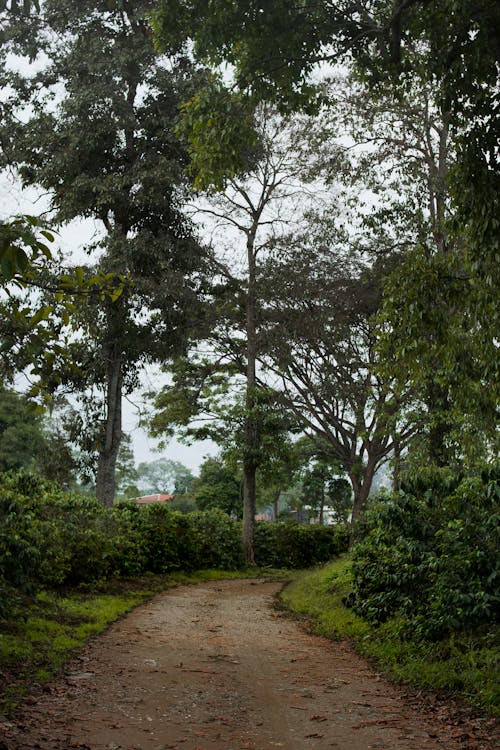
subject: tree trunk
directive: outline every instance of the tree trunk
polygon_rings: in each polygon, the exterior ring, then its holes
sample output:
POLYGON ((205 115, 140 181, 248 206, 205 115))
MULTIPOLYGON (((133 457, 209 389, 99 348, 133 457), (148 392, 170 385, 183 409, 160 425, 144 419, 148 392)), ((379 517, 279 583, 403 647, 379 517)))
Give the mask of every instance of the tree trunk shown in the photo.
POLYGON ((401 463, 401 451, 400 444, 397 438, 394 438, 393 442, 394 446, 394 456, 392 464, 393 465, 392 484, 392 491, 395 493, 399 491, 400 489, 401 463))
POLYGON ((96 497, 107 507, 111 507, 114 501, 116 486, 115 475, 117 458, 122 435, 122 367, 121 356, 109 356, 107 364, 106 383, 106 412, 103 439, 99 453, 96 481, 96 497))
POLYGON ((353 490, 354 498, 351 525, 352 529, 354 530, 366 507, 375 472, 375 463, 369 459, 367 464, 364 468, 362 472, 352 472, 349 475, 353 490))
POLYGON ((320 504, 319 513, 319 525, 323 525, 324 516, 325 494, 325 480, 323 476, 322 478, 322 488, 320 504))
POLYGON ((255 565, 254 552, 254 535, 256 504, 256 473, 257 463, 256 454, 258 447, 258 434, 255 411, 256 366, 257 344, 255 298, 255 288, 256 276, 254 247, 255 237, 255 231, 251 231, 248 235, 247 240, 248 272, 248 289, 246 303, 247 368, 246 377, 246 401, 245 440, 243 462, 244 473, 243 484, 243 546, 246 563, 250 565, 255 565))
POLYGON ((254 533, 256 505, 256 472, 255 467, 252 462, 250 465, 244 467, 244 479, 243 486, 244 494, 243 517, 243 535, 242 539, 245 559, 246 563, 250 565, 255 565, 254 548, 254 533))
POLYGON ((364 483, 362 483, 357 479, 353 480, 351 476, 351 481, 353 488, 354 499, 353 502, 353 507, 351 519, 351 524, 353 528, 360 519, 365 508, 368 495, 365 491, 364 483))
POLYGON ((279 519, 279 506, 278 508, 279 498, 281 493, 281 489, 278 489, 275 493, 273 499, 273 506, 274 520, 276 523, 279 519))

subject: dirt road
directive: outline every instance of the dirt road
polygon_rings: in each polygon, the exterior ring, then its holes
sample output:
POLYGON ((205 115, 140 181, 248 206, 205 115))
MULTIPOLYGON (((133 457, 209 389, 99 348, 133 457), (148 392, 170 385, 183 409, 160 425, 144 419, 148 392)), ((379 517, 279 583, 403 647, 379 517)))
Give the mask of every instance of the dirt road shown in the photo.
POLYGON ((398 689, 389 685, 345 644, 333 643, 307 634, 300 625, 277 611, 273 604, 280 584, 250 580, 219 582, 175 589, 160 595, 111 627, 104 635, 93 641, 67 674, 24 709, 16 724, 5 725, 0 750, 67 750, 74 748, 97 750, 301 750, 366 750, 370 748, 397 750, 448 750, 492 747, 462 728, 455 737, 446 721, 405 701, 398 689))

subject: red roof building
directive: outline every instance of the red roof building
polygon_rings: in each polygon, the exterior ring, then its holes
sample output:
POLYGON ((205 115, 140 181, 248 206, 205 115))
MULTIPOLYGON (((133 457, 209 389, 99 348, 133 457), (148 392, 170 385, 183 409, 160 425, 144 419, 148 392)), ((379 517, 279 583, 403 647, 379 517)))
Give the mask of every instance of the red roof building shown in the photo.
POLYGON ((165 503, 174 499, 174 495, 168 494, 153 494, 155 495, 150 495, 134 498, 134 502, 140 505, 146 505, 154 503, 165 503))

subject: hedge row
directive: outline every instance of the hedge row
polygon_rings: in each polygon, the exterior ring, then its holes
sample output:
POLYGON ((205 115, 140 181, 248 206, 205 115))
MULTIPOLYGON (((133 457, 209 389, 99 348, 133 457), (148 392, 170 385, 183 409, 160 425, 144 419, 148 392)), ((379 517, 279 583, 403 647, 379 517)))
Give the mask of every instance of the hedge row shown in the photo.
MULTIPOLYGON (((172 571, 214 568, 231 570, 244 567, 241 539, 241 525, 221 511, 196 512, 184 515, 159 505, 139 507, 133 503, 124 503, 107 510, 95 499, 62 492, 54 485, 33 475, 21 474, 0 475, 0 607, 7 608, 15 590, 29 593, 41 588, 88 583, 113 577, 135 576, 146 572, 167 573, 172 571)), ((348 534, 345 528, 302 527, 292 523, 275 524, 259 523, 256 530, 255 556, 257 565, 277 567, 306 567, 329 559, 348 547, 348 534)))
POLYGON ((476 477, 456 478, 443 471, 432 472, 408 483, 399 494, 391 497, 365 516, 363 523, 364 539, 353 549, 354 567, 354 590, 347 602, 364 618, 374 623, 400 617, 414 636, 437 639, 455 631, 470 631, 488 627, 499 619, 500 609, 500 470, 493 468, 476 477))

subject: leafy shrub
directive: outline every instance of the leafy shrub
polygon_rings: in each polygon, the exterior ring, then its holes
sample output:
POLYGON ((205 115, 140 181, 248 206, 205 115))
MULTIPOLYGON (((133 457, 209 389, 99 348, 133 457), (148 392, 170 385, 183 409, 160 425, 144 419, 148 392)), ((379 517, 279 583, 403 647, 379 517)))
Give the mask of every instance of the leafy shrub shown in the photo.
POLYGON ((258 565, 264 567, 304 568, 328 561, 342 552, 347 550, 349 542, 349 534, 346 526, 329 527, 316 525, 300 525, 292 521, 280 523, 261 522, 256 525, 255 536, 255 560, 258 565))
POLYGON ((364 539, 353 550, 354 588, 348 601, 359 615, 372 622, 382 622, 395 616, 403 616, 409 627, 424 637, 439 638, 454 630, 465 630, 489 625, 498 618, 500 599, 499 593, 500 567, 498 552, 500 545, 500 517, 498 511, 498 501, 500 497, 499 471, 492 469, 481 476, 450 481, 439 475, 409 486, 387 504, 374 509, 364 520, 364 539), (419 495, 409 493, 409 489, 419 489, 419 495))
POLYGON ((201 512, 192 513, 188 516, 191 526, 194 549, 191 567, 201 569, 210 569, 215 568, 227 570, 236 570, 243 567, 244 563, 241 539, 241 524, 236 521, 218 508, 201 512))
MULTIPOLYGON (((121 503, 108 510, 95 499, 61 491, 56 485, 29 474, 0 474, 0 605, 6 613, 15 601, 16 592, 31 594, 42 588, 84 584, 115 576, 133 576, 148 572, 163 574, 178 570, 211 569, 236 570, 244 566, 240 524, 219 509, 183 514, 163 505, 138 506, 132 502, 121 503)), ((313 526, 303 527, 293 523, 261 524, 256 529, 256 560, 261 566, 282 567, 305 567, 325 561, 347 548, 348 539, 347 530, 313 526)))
POLYGON ((60 566, 52 553, 60 547, 58 530, 40 513, 41 498, 45 498, 50 489, 49 483, 26 474, 9 474, 4 475, 0 490, 0 577, 8 584, 24 592, 29 593, 36 589, 37 585, 51 583, 58 578, 64 578, 64 574, 60 574, 60 566))

